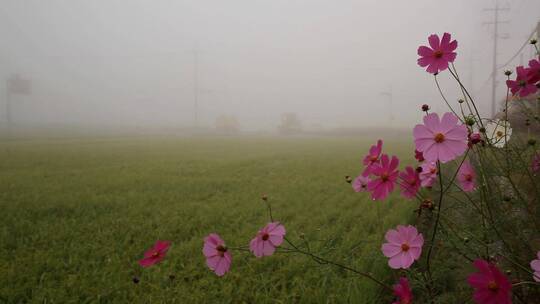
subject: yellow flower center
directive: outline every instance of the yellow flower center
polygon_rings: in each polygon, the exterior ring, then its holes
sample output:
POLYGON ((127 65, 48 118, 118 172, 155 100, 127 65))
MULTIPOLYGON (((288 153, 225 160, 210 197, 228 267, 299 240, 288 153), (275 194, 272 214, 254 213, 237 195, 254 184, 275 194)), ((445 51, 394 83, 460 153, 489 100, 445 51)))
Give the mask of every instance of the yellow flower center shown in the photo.
POLYGON ((435 142, 440 143, 444 141, 445 139, 445 138, 444 134, 440 133, 437 133, 434 138, 435 142))

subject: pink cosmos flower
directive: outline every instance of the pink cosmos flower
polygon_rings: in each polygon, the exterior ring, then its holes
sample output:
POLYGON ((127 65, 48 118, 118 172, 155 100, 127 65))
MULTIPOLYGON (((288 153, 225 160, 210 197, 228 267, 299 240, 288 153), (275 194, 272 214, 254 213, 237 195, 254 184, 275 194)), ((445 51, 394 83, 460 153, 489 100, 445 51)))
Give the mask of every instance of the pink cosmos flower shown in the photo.
POLYGON ((422 170, 419 175, 419 178, 421 182, 421 186, 424 187, 432 187, 435 182, 437 179, 438 169, 436 163, 432 162, 427 162, 421 165, 422 170))
POLYGON ((424 241, 422 234, 418 232, 414 226, 403 226, 399 225, 396 230, 391 229, 387 231, 385 237, 388 242, 382 245, 382 252, 386 257, 390 258, 388 262, 389 266, 394 269, 398 269, 400 268, 407 269, 412 265, 415 260, 418 260, 421 254, 424 241))
POLYGON ((442 38, 440 41, 438 35, 434 34, 430 35, 428 39, 430 47, 426 46, 420 46, 417 52, 420 57, 418 60, 418 64, 422 67, 427 67, 427 72, 434 74, 447 69, 449 63, 454 61, 457 55, 455 51, 458 45, 456 40, 451 41, 451 35, 448 33, 444 33, 442 38))
POLYGON ((506 83, 510 89, 513 95, 518 95, 518 93, 520 97, 525 97, 536 92, 538 88, 536 86, 533 82, 529 81, 529 69, 525 68, 522 66, 518 66, 516 69, 516 80, 507 80, 506 83))
POLYGON ((423 156, 423 153, 415 149, 415 159, 419 162, 423 162, 425 160, 423 156))
POLYGON ((204 238, 203 253, 206 259, 207 266, 219 276, 222 276, 230 270, 230 266, 232 262, 232 257, 225 244, 218 234, 212 233, 204 238))
POLYGON ((402 171, 399 175, 401 181, 400 185, 402 190, 401 194, 406 198, 414 198, 420 187, 420 180, 418 172, 410 166, 406 166, 405 171, 402 171))
POLYGON ((379 139, 376 145, 372 145, 370 148, 369 152, 364 158, 363 163, 366 167, 363 173, 364 176, 369 176, 374 165, 379 163, 382 150, 383 141, 379 139))
POLYGON ((531 161, 531 171, 534 173, 538 173, 540 170, 540 152, 539 154, 538 152, 534 154, 531 161))
POLYGON ((528 76, 530 84, 531 83, 534 83, 540 81, 540 60, 534 59, 530 61, 529 62, 528 76))
POLYGON ((151 266, 160 262, 164 259, 169 248, 171 243, 170 241, 162 241, 158 240, 152 248, 148 250, 144 253, 144 258, 140 260, 139 259, 139 264, 143 267, 147 267, 151 266))
POLYGON ((470 192, 474 190, 476 185, 476 173, 469 161, 464 161, 458 172, 458 174, 457 178, 463 191, 468 192, 470 192))
POLYGON ((419 124, 415 126, 413 132, 415 140, 416 149, 421 152, 426 160, 431 162, 440 161, 444 163, 450 161, 463 154, 467 150, 468 131, 466 126, 458 122, 458 118, 452 113, 446 112, 440 121, 438 114, 432 113, 424 116, 424 124, 419 124))
POLYGON ((468 276, 467 282, 475 289, 473 296, 474 301, 479 304, 490 304, 494 303, 499 304, 511 304, 511 292, 512 286, 507 277, 501 273, 499 269, 494 265, 482 259, 478 259, 474 261, 474 265, 479 271, 468 276))
POLYGON ((368 184, 368 189, 372 194, 372 200, 384 200, 393 190, 395 182, 398 176, 399 171, 396 170, 399 164, 399 159, 393 155, 391 161, 388 156, 389 155, 383 154, 381 157, 381 163, 372 164, 373 168, 370 173, 374 175, 378 178, 371 180, 368 184))
POLYGON ((265 256, 270 256, 275 252, 275 248, 281 245, 284 239, 284 235, 287 233, 283 225, 278 222, 273 222, 268 224, 261 230, 257 233, 256 237, 251 240, 250 245, 250 250, 255 256, 259 258, 265 256))
POLYGON ((403 277, 401 279, 400 277, 398 284, 393 285, 393 287, 394 295, 398 298, 397 301, 393 302, 393 304, 411 304, 412 302, 413 297, 411 289, 408 282, 407 278, 403 277))
POLYGON ((538 282, 540 282, 540 251, 538 251, 537 254, 537 259, 531 261, 530 265, 533 270, 534 276, 533 274, 533 279, 538 282))
POLYGON ((368 191, 367 188, 368 184, 371 180, 368 176, 364 176, 362 174, 355 178, 355 179, 352 184, 352 186, 355 192, 364 192, 368 191))

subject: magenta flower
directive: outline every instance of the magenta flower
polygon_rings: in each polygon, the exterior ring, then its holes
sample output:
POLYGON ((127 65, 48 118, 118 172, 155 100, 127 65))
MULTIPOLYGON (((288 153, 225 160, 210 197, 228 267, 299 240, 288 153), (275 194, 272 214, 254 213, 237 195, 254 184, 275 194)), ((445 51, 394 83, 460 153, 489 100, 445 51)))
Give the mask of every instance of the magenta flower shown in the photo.
POLYGON ((439 161, 445 163, 452 160, 461 155, 467 150, 468 131, 466 126, 458 122, 458 118, 453 113, 446 112, 440 121, 439 116, 435 113, 428 114, 424 118, 424 124, 419 124, 415 126, 413 132, 415 140, 416 149, 423 153, 424 158, 428 161, 434 162, 439 161))
POLYGON ((412 302, 413 297, 411 289, 408 282, 407 278, 403 277, 401 279, 400 277, 398 284, 393 285, 393 287, 394 295, 398 298, 397 301, 393 302, 393 304, 411 304, 412 302))
POLYGON ((512 286, 507 277, 501 273, 499 269, 494 265, 482 259, 478 259, 474 261, 474 265, 479 271, 468 276, 467 282, 475 289, 473 296, 474 301, 479 304, 511 304, 511 292, 512 286))
POLYGON ((528 78, 530 83, 534 83, 540 81, 540 60, 534 59, 530 61, 529 60, 528 78))
POLYGON ((367 188, 368 184, 371 180, 368 176, 364 176, 362 174, 355 178, 356 179, 352 182, 352 186, 355 192, 364 192, 368 191, 367 188))
POLYGON ((418 260, 421 254, 424 241, 422 234, 418 232, 414 226, 403 226, 399 225, 396 230, 391 229, 387 231, 385 237, 388 242, 382 245, 382 252, 386 257, 390 258, 388 262, 389 266, 394 269, 398 269, 400 268, 407 269, 412 265, 415 260, 418 260))
POLYGON ((415 149, 415 159, 419 162, 423 162, 425 160, 423 156, 423 153, 415 149))
POLYGON ((379 139, 376 145, 372 145, 370 148, 369 152, 364 158, 363 163, 366 167, 362 175, 366 176, 370 175, 374 165, 379 163, 382 150, 383 141, 379 139))
POLYGON ((266 225, 263 229, 259 230, 255 238, 252 239, 250 243, 250 250, 255 256, 259 258, 265 256, 270 256, 275 252, 275 248, 281 245, 284 239, 286 232, 285 227, 278 222, 273 222, 266 225))
POLYGON ((464 161, 462 165, 459 169, 457 178, 463 191, 468 192, 470 192, 474 190, 476 185, 476 173, 474 169, 471 164, 467 161, 464 161))
POLYGON ((170 241, 162 241, 158 240, 152 248, 148 250, 144 253, 144 258, 140 260, 139 261, 139 265, 143 267, 147 267, 151 266, 160 262, 164 259, 169 248, 171 243, 170 241))
POLYGON ((539 154, 538 152, 534 154, 531 161, 531 171, 534 173, 536 173, 540 171, 540 152, 539 154))
POLYGON ((219 276, 222 276, 230 270, 230 266, 232 262, 232 257, 225 244, 218 234, 210 233, 204 240, 203 253, 206 259, 207 266, 219 276))
POLYGON ((420 188, 420 180, 418 172, 413 168, 411 166, 407 166, 404 171, 399 174, 401 181, 400 186, 402 190, 401 193, 405 198, 415 198, 416 194, 420 188))
POLYGON ((525 68, 522 66, 518 66, 516 69, 516 73, 517 75, 515 80, 507 80, 506 83, 510 89, 513 95, 518 95, 521 97, 525 97, 536 92, 538 88, 536 86, 533 82, 529 81, 529 69, 525 68))
POLYGON ((432 187, 435 182, 437 179, 438 169, 436 163, 432 162, 427 162, 421 165, 422 170, 419 174, 419 177, 421 184, 422 187, 432 187))
POLYGON ((538 251, 537 254, 537 259, 531 261, 530 265, 533 270, 534 276, 533 274, 533 279, 538 282, 540 282, 540 251, 538 251))
POLYGON ((381 162, 379 163, 373 164, 373 168, 370 173, 374 175, 378 178, 371 180, 368 184, 368 189, 372 194, 372 200, 384 200, 393 190, 395 182, 398 176, 399 171, 396 170, 399 164, 399 159, 393 155, 390 162, 388 155, 384 154, 381 157, 381 162))
POLYGON ((451 35, 448 33, 444 33, 442 38, 440 41, 438 35, 434 34, 429 36, 428 40, 430 47, 426 46, 420 46, 417 52, 420 57, 418 60, 418 64, 422 67, 427 67, 427 72, 435 74, 448 68, 448 64, 454 61, 457 55, 455 51, 458 45, 456 40, 451 41, 451 35))

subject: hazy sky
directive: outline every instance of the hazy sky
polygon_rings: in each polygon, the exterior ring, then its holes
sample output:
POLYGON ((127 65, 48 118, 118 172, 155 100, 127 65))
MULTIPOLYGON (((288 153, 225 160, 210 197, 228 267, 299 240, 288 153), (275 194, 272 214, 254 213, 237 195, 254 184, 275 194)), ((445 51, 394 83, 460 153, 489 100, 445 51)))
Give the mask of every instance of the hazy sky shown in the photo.
MULTIPOLYGON (((482 24, 493 20, 493 13, 482 9, 494 6, 494 0, 425 1, 295 0, 168 0, 0 0, 0 71, 2 106, 5 101, 4 79, 14 73, 32 79, 33 95, 13 97, 13 116, 18 123, 74 124, 187 126, 193 124, 195 79, 199 82, 200 124, 211 126, 218 114, 236 115, 245 129, 268 129, 277 126, 282 112, 296 112, 306 126, 343 127, 381 125, 410 126, 420 119, 419 104, 429 103, 436 109, 444 109, 431 76, 417 66, 417 46, 426 43, 428 34, 450 32, 459 43, 456 65, 466 85, 471 85, 478 103, 488 113, 490 101, 493 26, 482 24), (392 107, 387 93, 390 89, 393 94, 392 107), (390 108, 395 120, 390 122, 390 108)), ((503 63, 519 49, 540 19, 540 0, 500 1, 499 5, 511 9, 500 13, 500 19, 510 21, 500 25, 500 33, 508 38, 499 40, 499 63, 503 63)), ((450 101, 459 98, 457 88, 444 74, 442 83, 450 101)), ((533 52, 527 47, 522 59, 525 63, 533 52)), ((500 76, 499 95, 504 96, 504 85, 500 76)), ((513 63, 520 63, 520 55, 513 63)))

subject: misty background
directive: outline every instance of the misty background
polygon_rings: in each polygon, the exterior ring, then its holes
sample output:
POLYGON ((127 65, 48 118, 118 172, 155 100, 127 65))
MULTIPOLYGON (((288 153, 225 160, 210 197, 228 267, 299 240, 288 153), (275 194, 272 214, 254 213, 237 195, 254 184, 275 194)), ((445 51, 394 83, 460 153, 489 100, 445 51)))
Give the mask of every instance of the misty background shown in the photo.
MULTIPOLYGON (((426 44, 429 34, 448 32, 459 42, 456 67, 484 114, 490 114, 493 41, 493 25, 494 13, 483 9, 495 7, 495 0, 424 1, 280 0, 179 1, 107 0, 0 0, 0 118, 6 122, 6 80, 15 75, 31 81, 31 93, 10 96, 13 125, 84 127, 101 126, 137 128, 188 127, 212 127, 220 115, 235 116, 244 131, 275 130, 283 113, 295 112, 306 129, 386 126, 411 128, 421 118, 420 105, 427 102, 435 110, 446 110, 431 75, 418 66, 416 51, 419 45, 426 44), (199 103, 195 119, 195 97, 199 103)), ((540 21, 540 0, 499 1, 499 7, 510 9, 499 12, 499 30, 498 64, 502 64, 514 56, 506 68, 512 69, 516 64, 526 64, 534 53, 529 45, 516 54, 540 21)), ((449 100, 454 101, 462 95, 447 73, 441 73, 441 83, 449 100)), ((497 90, 498 98, 503 98, 506 91, 501 66, 497 90)))

